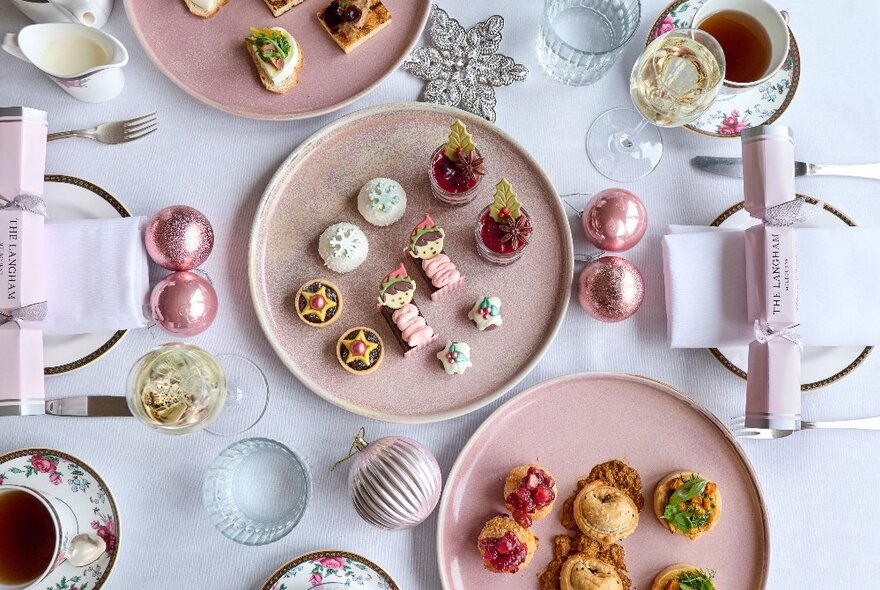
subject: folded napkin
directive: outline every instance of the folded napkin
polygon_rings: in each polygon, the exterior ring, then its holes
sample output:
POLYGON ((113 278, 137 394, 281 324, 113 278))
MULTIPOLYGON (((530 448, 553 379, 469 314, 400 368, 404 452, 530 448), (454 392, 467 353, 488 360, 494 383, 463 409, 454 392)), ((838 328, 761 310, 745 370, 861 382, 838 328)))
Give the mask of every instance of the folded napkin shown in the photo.
MULTIPOLYGON (((668 334, 672 348, 698 348, 748 345, 754 338, 754 329, 747 312, 745 262, 745 235, 743 230, 687 226, 671 226, 662 241, 668 334)), ((797 228, 800 325, 797 330, 806 346, 864 346, 880 344, 880 306, 875 302, 880 285, 880 227, 841 227, 837 228, 797 228)))
POLYGON ((147 255, 142 236, 145 217, 46 222, 45 229, 47 268, 47 291, 48 313, 42 324, 43 333, 56 335, 104 332, 147 326, 144 310, 149 293, 149 279, 147 255))

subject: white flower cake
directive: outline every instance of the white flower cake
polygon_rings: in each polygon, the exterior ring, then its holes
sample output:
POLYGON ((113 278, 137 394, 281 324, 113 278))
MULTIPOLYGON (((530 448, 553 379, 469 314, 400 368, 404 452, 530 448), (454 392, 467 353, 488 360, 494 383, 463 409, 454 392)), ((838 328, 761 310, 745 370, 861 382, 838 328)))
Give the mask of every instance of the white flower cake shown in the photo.
POLYGON ((470 346, 467 343, 447 341, 446 347, 435 355, 441 362, 446 373, 450 375, 463 374, 467 368, 473 366, 470 358, 471 354, 470 346))
POLYGON ((407 203, 406 192, 400 184, 392 179, 382 178, 375 178, 370 180, 363 186, 358 195, 358 210, 365 220, 371 224, 382 227, 388 226, 396 222, 404 215, 407 203))
POLYGON ((325 264, 330 270, 340 273, 346 273, 355 269, 365 261, 368 255, 369 247, 367 237, 359 227, 353 224, 344 222, 332 225, 323 232, 319 239, 318 251, 325 264))
POLYGON ((503 318, 501 310, 502 304, 501 300, 496 297, 484 296, 479 298, 468 314, 468 318, 473 321, 480 332, 494 326, 501 326, 503 323, 503 318))

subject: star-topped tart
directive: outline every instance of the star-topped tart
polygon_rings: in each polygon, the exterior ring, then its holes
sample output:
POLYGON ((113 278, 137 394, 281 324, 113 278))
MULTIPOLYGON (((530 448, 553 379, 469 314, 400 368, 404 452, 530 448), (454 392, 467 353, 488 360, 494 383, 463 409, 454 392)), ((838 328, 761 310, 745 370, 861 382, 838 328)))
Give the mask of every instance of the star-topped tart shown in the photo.
POLYGON ((367 339, 363 329, 361 329, 353 338, 341 341, 348 351, 346 362, 350 364, 359 361, 369 364, 369 355, 371 351, 378 347, 378 344, 370 342, 367 339))
POLYGON ((314 327, 325 327, 333 323, 341 315, 342 299, 339 288, 332 283, 321 279, 315 279, 304 284, 298 291, 294 299, 298 317, 307 324, 314 327))
POLYGON ((365 375, 373 372, 379 367, 384 357, 384 345, 381 338, 375 330, 367 327, 354 327, 342 334, 337 342, 337 358, 340 363, 348 372, 358 375, 365 375))

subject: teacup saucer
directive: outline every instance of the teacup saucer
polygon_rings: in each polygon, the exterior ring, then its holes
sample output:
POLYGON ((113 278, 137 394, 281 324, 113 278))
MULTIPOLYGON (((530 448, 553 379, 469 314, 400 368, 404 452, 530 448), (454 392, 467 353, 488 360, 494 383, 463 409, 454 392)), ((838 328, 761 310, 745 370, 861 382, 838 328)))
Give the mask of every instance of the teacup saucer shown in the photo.
MULTIPOLYGON (((800 80, 801 70, 801 59, 794 32, 790 30, 790 40, 789 53, 784 66, 768 81, 754 88, 715 103, 706 113, 684 128, 705 136, 724 138, 735 138, 740 136, 741 131, 755 126, 772 124, 784 114, 794 97, 800 80)), ((706 0, 676 0, 662 11, 649 30, 646 45, 658 35, 674 28, 683 28, 691 26, 695 14, 706 0)))
POLYGON ((40 582, 28 588, 52 590, 67 590, 73 588, 88 590, 99 590, 109 577, 116 561, 119 531, 118 509, 109 488, 95 471, 82 461, 66 453, 54 449, 32 448, 14 451, 0 455, 0 484, 14 484, 27 486, 44 493, 56 496, 74 510, 82 532, 93 532, 104 539, 107 545, 105 553, 96 561, 86 567, 76 567, 66 561, 40 582))
POLYGON ((333 550, 326 550, 308 553, 295 558, 279 568, 263 586, 261 590, 347 590, 352 587, 361 590, 399 590, 397 583, 380 567, 362 556, 349 552, 333 550))

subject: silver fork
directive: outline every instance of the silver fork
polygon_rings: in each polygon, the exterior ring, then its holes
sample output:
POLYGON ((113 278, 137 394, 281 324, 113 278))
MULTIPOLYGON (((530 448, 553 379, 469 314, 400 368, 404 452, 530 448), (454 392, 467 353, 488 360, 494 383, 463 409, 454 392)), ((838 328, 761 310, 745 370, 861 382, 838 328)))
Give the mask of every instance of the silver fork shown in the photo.
MULTIPOLYGON (((810 422, 801 420, 801 430, 818 429, 848 429, 871 430, 880 430, 880 416, 843 420, 810 422)), ((745 417, 741 416, 730 420, 730 429, 733 434, 740 438, 773 439, 782 438, 793 434, 794 430, 785 430, 750 428, 745 426, 745 417)))
POLYGON ((156 131, 158 127, 158 120, 155 112, 149 114, 123 121, 107 122, 89 129, 73 130, 48 134, 48 141, 72 137, 77 137, 91 139, 106 144, 118 144, 136 140, 156 131))

